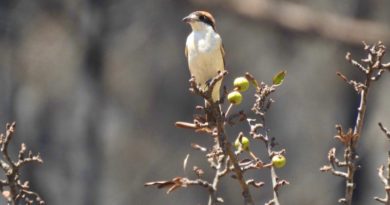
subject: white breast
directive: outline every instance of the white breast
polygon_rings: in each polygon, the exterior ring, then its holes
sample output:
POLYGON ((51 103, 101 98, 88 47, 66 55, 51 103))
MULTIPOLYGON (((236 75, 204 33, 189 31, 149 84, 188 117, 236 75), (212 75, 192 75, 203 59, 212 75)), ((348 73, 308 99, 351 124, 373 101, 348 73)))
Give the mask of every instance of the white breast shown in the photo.
POLYGON ((188 51, 188 62, 191 75, 195 76, 196 82, 202 85, 204 85, 206 81, 217 75, 217 72, 224 69, 223 55, 221 51, 221 47, 222 43, 219 34, 213 31, 193 31, 187 38, 187 43, 186 43, 188 51))

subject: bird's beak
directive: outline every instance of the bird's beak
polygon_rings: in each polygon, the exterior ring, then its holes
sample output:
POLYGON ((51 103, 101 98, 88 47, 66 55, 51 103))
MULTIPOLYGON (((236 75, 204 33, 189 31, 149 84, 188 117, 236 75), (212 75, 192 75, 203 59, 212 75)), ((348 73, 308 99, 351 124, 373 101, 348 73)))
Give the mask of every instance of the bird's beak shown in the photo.
POLYGON ((196 20, 196 19, 195 15, 191 14, 187 16, 182 19, 183 22, 188 23, 189 23, 196 20))

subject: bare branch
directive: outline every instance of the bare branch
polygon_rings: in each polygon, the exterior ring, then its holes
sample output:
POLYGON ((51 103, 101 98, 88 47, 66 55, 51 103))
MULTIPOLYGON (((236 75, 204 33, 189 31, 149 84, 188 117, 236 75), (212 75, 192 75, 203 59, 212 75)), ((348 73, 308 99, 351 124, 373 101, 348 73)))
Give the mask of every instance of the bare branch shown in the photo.
MULTIPOLYGON (((371 83, 379 79, 383 74, 385 70, 383 66, 382 59, 385 53, 386 48, 380 40, 377 44, 369 45, 364 42, 363 41, 364 49, 367 53, 367 57, 360 62, 353 60, 350 53, 346 53, 346 60, 363 73, 365 78, 363 82, 352 81, 338 71, 337 74, 341 79, 353 87, 360 97, 360 103, 357 112, 356 122, 354 128, 350 128, 345 133, 340 125, 336 125, 337 132, 336 139, 343 143, 344 147, 344 161, 339 161, 336 157, 335 152, 335 148, 331 149, 328 155, 328 159, 330 164, 323 167, 320 170, 324 172, 331 172, 333 175, 345 178, 345 196, 339 200, 339 202, 347 205, 351 205, 355 183, 354 182, 354 174, 359 167, 357 164, 358 155, 356 151, 357 144, 361 135, 366 113, 368 93, 371 83), (336 170, 336 168, 346 168, 346 172, 336 170)), ((379 169, 379 175, 383 176, 383 169, 379 169)), ((386 134, 386 131, 380 123, 379 125, 386 134)), ((382 201, 378 197, 377 200, 382 201)))
POLYGON ((346 76, 339 72, 336 72, 337 75, 344 81, 348 84, 352 86, 355 90, 356 92, 360 93, 361 91, 362 90, 366 88, 366 86, 362 83, 352 80, 349 80, 346 76))
POLYGON ((384 69, 379 69, 375 74, 375 75, 371 77, 372 82, 373 81, 375 81, 379 80, 386 70, 384 69))
MULTIPOLYGON (((390 205, 390 163, 390 151, 388 152, 387 169, 387 175, 384 174, 385 170, 383 165, 378 168, 378 175, 382 183, 383 183, 386 194, 385 198, 375 197, 373 198, 377 201, 387 205, 390 205)), ((378 124, 380 128, 384 133, 387 137, 389 140, 390 138, 390 133, 388 129, 382 125, 383 124, 379 122, 378 124)))
POLYGON ((390 131, 385 127, 383 125, 380 121, 378 124, 380 128, 384 133, 387 137, 389 140, 390 138, 390 131))
POLYGON ((167 194, 168 194, 178 189, 179 188, 186 188, 189 186, 195 186, 193 185, 204 187, 208 189, 210 191, 214 191, 212 190, 213 188, 211 184, 210 184, 206 181, 201 179, 191 180, 187 178, 183 177, 176 177, 171 180, 165 181, 154 181, 145 183, 144 186, 155 186, 159 189, 167 188, 167 194))
POLYGON ((385 64, 382 64, 382 67, 389 70, 390 68, 390 62, 389 62, 385 64))
POLYGON ((9 155, 8 148, 9 144, 13 137, 15 131, 16 123, 14 122, 10 124, 7 122, 6 129, 6 134, 0 134, 0 142, 2 157, 5 160, 0 160, 0 164, 5 174, 6 178, 5 180, 0 180, 0 189, 2 192, 3 196, 8 202, 8 204, 17 205, 20 201, 24 201, 27 204, 31 204, 35 202, 41 205, 45 204, 44 200, 35 192, 31 190, 28 181, 22 183, 20 174, 20 170, 25 164, 35 162, 40 163, 44 163, 39 154, 33 155, 30 150, 27 154, 27 149, 26 145, 22 142, 19 152, 17 162, 13 161, 9 155), (3 192, 4 187, 8 187, 10 189, 3 192))
MULTIPOLYGON (((259 83, 250 73, 246 73, 246 77, 252 84, 256 86, 255 101, 253 105, 252 110, 260 119, 255 119, 247 118, 248 123, 250 127, 250 134, 253 139, 261 139, 267 149, 268 156, 271 160, 275 154, 284 154, 285 150, 278 152, 273 151, 272 149, 276 143, 274 141, 273 137, 271 141, 267 135, 268 131, 265 127, 265 116, 270 106, 273 101, 270 96, 276 89, 277 85, 268 85, 263 82, 259 83), (260 132, 265 131, 265 135, 260 132)), ((272 162, 268 164, 264 164, 261 160, 256 160, 256 164, 252 163, 245 166, 245 169, 259 169, 269 167, 270 169, 272 185, 273 197, 268 203, 269 204, 279 205, 280 204, 278 196, 278 192, 280 187, 290 183, 285 180, 279 180, 279 177, 277 176, 275 168, 272 166, 272 162)), ((249 152, 253 159, 257 159, 253 152, 249 152)))
POLYGON ((369 70, 370 69, 366 68, 358 62, 352 59, 352 57, 351 53, 348 52, 346 55, 346 57, 345 57, 347 61, 351 63, 351 64, 357 68, 362 72, 365 74, 368 74, 369 70))

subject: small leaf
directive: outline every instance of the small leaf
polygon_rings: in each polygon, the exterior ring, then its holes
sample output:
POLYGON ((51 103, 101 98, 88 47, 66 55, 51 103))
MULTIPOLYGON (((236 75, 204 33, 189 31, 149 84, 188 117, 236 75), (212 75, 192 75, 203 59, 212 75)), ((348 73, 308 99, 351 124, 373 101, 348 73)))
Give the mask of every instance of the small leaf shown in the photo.
POLYGON ((274 76, 272 80, 273 80, 273 85, 281 85, 287 73, 287 71, 281 71, 279 72, 274 76))
POLYGON ((249 82, 250 81, 256 88, 257 89, 259 89, 259 84, 252 74, 251 74, 247 72, 245 75, 245 76, 249 82))

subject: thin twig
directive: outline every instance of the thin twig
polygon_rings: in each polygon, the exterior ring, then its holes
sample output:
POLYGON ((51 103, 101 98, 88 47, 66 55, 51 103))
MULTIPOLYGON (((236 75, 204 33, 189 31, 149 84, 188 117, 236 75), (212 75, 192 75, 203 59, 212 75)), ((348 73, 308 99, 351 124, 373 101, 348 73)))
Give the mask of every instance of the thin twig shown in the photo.
MULTIPOLYGON (((274 205, 280 205, 278 194, 277 186, 278 184, 278 177, 276 173, 275 168, 272 166, 270 169, 271 174, 271 178, 273 190, 273 201, 274 205)), ((268 154, 271 156, 272 153, 271 146, 268 146, 268 154)))
POLYGON ((380 128, 384 133, 387 137, 389 140, 390 138, 390 131, 385 127, 383 125, 380 121, 378 124, 380 128))
MULTIPOLYGON (((386 194, 385 198, 375 197, 373 198, 377 201, 384 204, 389 205, 390 205, 390 151, 388 151, 387 166, 387 170, 386 168, 387 174, 385 177, 384 170, 385 172, 383 164, 382 166, 378 168, 378 175, 382 182, 383 183, 386 194)), ((390 134, 389 130, 385 127, 384 127, 382 123, 379 122, 378 124, 380 128, 386 136, 389 140, 390 138, 390 134)))

